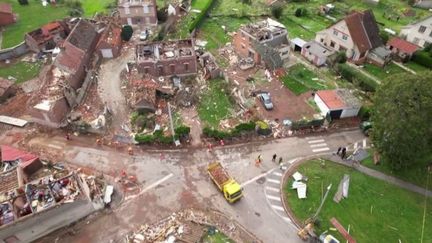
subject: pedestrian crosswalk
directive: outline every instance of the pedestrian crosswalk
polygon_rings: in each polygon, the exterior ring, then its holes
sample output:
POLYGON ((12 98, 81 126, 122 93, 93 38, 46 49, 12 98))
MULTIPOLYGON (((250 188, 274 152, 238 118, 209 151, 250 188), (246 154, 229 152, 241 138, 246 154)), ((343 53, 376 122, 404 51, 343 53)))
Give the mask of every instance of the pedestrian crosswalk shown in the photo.
POLYGON ((371 145, 369 144, 367 139, 365 137, 365 139, 358 141, 348 146, 347 149, 349 151, 354 151, 360 148, 366 149, 370 148, 371 145))
POLYGON ((290 223, 292 222, 286 213, 283 204, 281 197, 281 193, 280 188, 282 182, 281 181, 283 177, 283 172, 277 169, 267 175, 266 180, 266 185, 264 189, 265 191, 265 195, 270 206, 276 214, 280 217, 286 222, 290 223))
POLYGON ((318 137, 309 137, 305 139, 307 139, 307 142, 313 153, 317 153, 322 152, 329 151, 330 149, 325 141, 325 139, 318 137))

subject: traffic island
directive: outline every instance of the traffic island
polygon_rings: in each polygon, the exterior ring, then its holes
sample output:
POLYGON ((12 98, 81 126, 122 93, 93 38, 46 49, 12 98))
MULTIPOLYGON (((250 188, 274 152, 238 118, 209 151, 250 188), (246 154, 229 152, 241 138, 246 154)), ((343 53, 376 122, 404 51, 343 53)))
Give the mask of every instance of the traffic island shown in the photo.
POLYGON ((416 242, 422 237, 423 242, 432 241, 432 200, 425 200, 424 196, 400 188, 388 183, 363 174, 347 166, 341 165, 329 160, 319 159, 302 161, 293 166, 284 176, 282 192, 281 196, 288 214, 302 228, 317 214, 313 230, 317 236, 326 231, 342 242, 346 239, 335 228, 341 229, 330 222, 332 218, 336 219, 349 233, 357 242, 416 242), (299 199, 296 190, 292 189, 294 180, 292 176, 296 171, 308 179, 303 181, 307 186, 306 199, 299 199), (350 177, 349 187, 347 197, 341 199, 339 203, 335 202, 334 198, 338 190, 338 186, 346 174, 350 177), (332 185, 320 212, 316 213, 329 186, 332 185))

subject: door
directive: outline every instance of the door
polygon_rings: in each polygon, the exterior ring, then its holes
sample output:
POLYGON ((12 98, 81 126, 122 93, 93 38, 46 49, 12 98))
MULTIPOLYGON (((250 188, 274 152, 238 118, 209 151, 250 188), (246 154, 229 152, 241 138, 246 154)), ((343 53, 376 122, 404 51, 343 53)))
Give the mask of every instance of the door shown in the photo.
POLYGON ((103 58, 113 58, 113 56, 112 49, 101 49, 101 51, 103 58))
POLYGON ((343 110, 332 110, 334 111, 330 111, 330 115, 331 119, 339 119, 341 116, 343 110))
POLYGON ((131 18, 127 18, 127 21, 128 25, 132 25, 132 19, 131 18))

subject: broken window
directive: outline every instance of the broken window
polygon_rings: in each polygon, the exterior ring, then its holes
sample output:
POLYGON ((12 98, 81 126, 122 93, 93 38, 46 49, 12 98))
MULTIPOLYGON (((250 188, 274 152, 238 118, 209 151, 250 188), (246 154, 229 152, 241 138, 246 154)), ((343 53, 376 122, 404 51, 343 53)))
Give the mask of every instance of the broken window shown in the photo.
POLYGON ((419 28, 418 32, 420 33, 424 33, 426 30, 426 26, 421 25, 419 28))
POLYGON ((189 63, 184 63, 184 67, 185 71, 188 71, 189 69, 189 63))
POLYGON ((331 41, 330 45, 333 49, 334 48, 336 43, 332 41, 331 41))
POLYGON ((163 66, 158 66, 158 71, 159 75, 164 75, 164 73, 163 66))
POLYGON ((320 40, 321 43, 325 41, 324 40, 322 37, 320 40))
POLYGON ((170 70, 172 74, 175 73, 175 65, 173 64, 170 65, 170 70))
POLYGON ((149 73, 149 68, 147 67, 144 68, 144 73, 147 74, 149 73))

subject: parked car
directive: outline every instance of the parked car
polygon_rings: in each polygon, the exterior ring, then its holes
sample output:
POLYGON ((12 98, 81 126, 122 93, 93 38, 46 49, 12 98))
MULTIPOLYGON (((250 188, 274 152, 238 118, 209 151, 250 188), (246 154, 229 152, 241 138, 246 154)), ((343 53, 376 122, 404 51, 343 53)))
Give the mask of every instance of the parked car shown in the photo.
POLYGON ((259 97, 261 102, 266 110, 272 110, 274 106, 273 105, 272 101, 271 100, 270 93, 262 93, 258 94, 259 97))
POLYGON ((360 128, 365 135, 368 136, 369 136, 371 132, 373 127, 373 123, 368 121, 365 121, 360 124, 360 128))
POLYGON ((143 41, 147 40, 148 36, 148 30, 145 30, 141 32, 139 36, 139 38, 142 42, 143 41))

